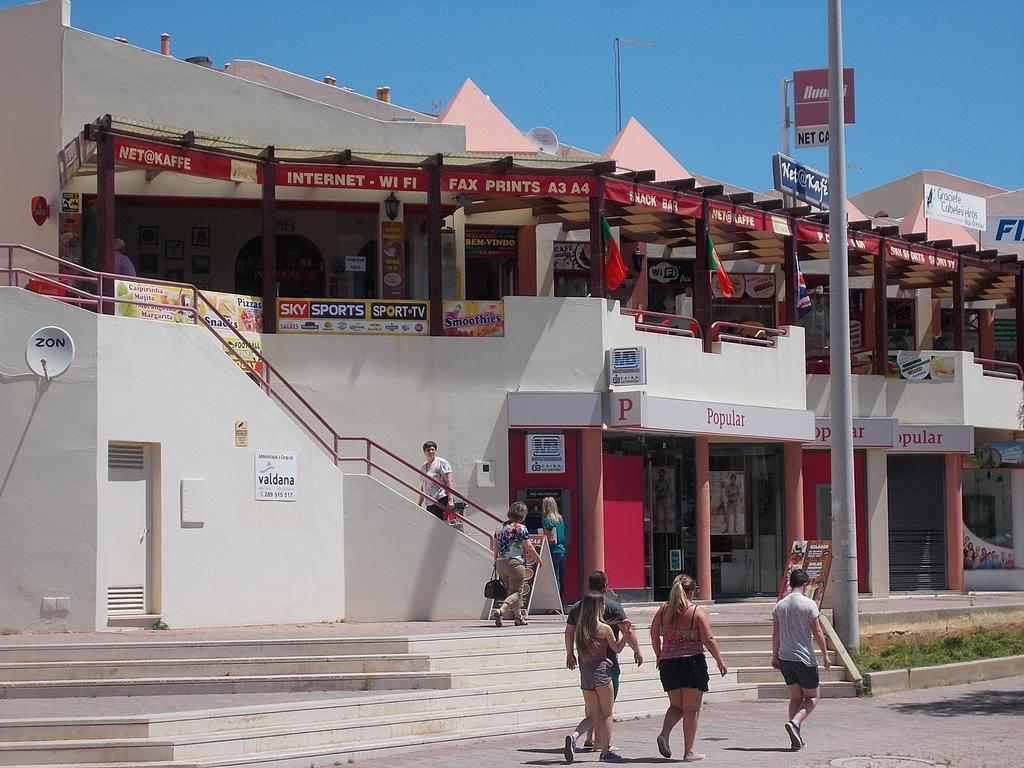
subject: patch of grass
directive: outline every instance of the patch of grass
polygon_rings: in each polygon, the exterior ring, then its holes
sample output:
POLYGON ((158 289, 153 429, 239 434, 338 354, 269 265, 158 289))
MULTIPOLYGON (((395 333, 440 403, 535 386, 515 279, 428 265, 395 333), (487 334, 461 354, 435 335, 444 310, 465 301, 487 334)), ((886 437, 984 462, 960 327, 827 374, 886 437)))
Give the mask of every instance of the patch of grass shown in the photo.
POLYGON ((977 629, 963 635, 952 635, 926 641, 903 640, 891 642, 876 648, 865 648, 853 656, 859 670, 866 672, 929 666, 991 658, 1024 655, 1024 629, 998 630, 977 629))

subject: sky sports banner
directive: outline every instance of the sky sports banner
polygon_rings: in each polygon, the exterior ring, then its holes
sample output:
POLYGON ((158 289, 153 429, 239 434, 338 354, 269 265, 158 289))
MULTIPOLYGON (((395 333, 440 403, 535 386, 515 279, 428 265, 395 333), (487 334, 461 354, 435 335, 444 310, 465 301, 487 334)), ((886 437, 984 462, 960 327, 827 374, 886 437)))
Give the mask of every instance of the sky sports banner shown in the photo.
POLYGON ((825 210, 829 210, 829 181, 828 176, 781 153, 776 153, 773 158, 774 188, 782 193, 791 195, 799 200, 825 210))
POLYGON ((402 335, 429 335, 429 322, 428 302, 409 300, 308 299, 299 298, 277 298, 277 328, 279 333, 402 335))
POLYGON ((955 224, 982 231, 986 231, 986 199, 931 184, 924 184, 924 216, 929 219, 955 224))

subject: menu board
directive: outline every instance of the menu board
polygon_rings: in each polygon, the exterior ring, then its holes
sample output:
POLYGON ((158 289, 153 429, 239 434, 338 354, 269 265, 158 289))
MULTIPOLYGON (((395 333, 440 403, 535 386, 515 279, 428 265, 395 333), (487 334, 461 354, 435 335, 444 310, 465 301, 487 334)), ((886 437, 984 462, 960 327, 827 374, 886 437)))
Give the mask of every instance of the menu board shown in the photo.
POLYGON ((790 593, 789 579, 791 572, 802 569, 807 573, 810 579, 804 594, 815 601, 820 608, 823 600, 828 579, 832 556, 832 544, 830 540, 795 540, 792 545, 782 579, 779 595, 779 600, 790 593))

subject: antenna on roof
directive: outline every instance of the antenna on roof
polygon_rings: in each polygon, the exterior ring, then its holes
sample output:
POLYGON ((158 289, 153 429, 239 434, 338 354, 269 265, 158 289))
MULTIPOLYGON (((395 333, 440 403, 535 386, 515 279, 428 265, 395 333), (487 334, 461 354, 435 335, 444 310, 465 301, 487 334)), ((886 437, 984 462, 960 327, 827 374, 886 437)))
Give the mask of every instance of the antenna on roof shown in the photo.
POLYGON ((559 143, 556 134, 550 129, 543 126, 539 126, 533 128, 526 132, 525 137, 528 141, 542 153, 553 155, 557 153, 559 143))

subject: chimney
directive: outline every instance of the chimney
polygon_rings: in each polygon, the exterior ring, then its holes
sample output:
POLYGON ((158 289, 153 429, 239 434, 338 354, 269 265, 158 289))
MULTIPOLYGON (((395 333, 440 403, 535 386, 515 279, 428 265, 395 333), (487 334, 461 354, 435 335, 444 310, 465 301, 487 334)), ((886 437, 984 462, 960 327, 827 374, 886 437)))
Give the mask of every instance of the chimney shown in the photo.
POLYGON ((391 90, 389 86, 381 86, 376 88, 376 99, 384 103, 390 103, 390 96, 391 90))
POLYGON ((113 38, 114 42, 126 43, 128 42, 127 38, 126 38, 122 36, 118 36, 113 38))
POLYGON ((187 57, 184 61, 206 68, 212 68, 213 64, 212 59, 207 56, 196 56, 192 57, 187 57))
POLYGON ((336 86, 336 78, 330 75, 328 75, 323 77, 323 81, 324 83, 332 86, 336 86))
POLYGON ((171 56, 170 45, 170 37, 169 33, 162 33, 160 37, 161 42, 160 45, 160 51, 161 55, 167 56, 171 56))

